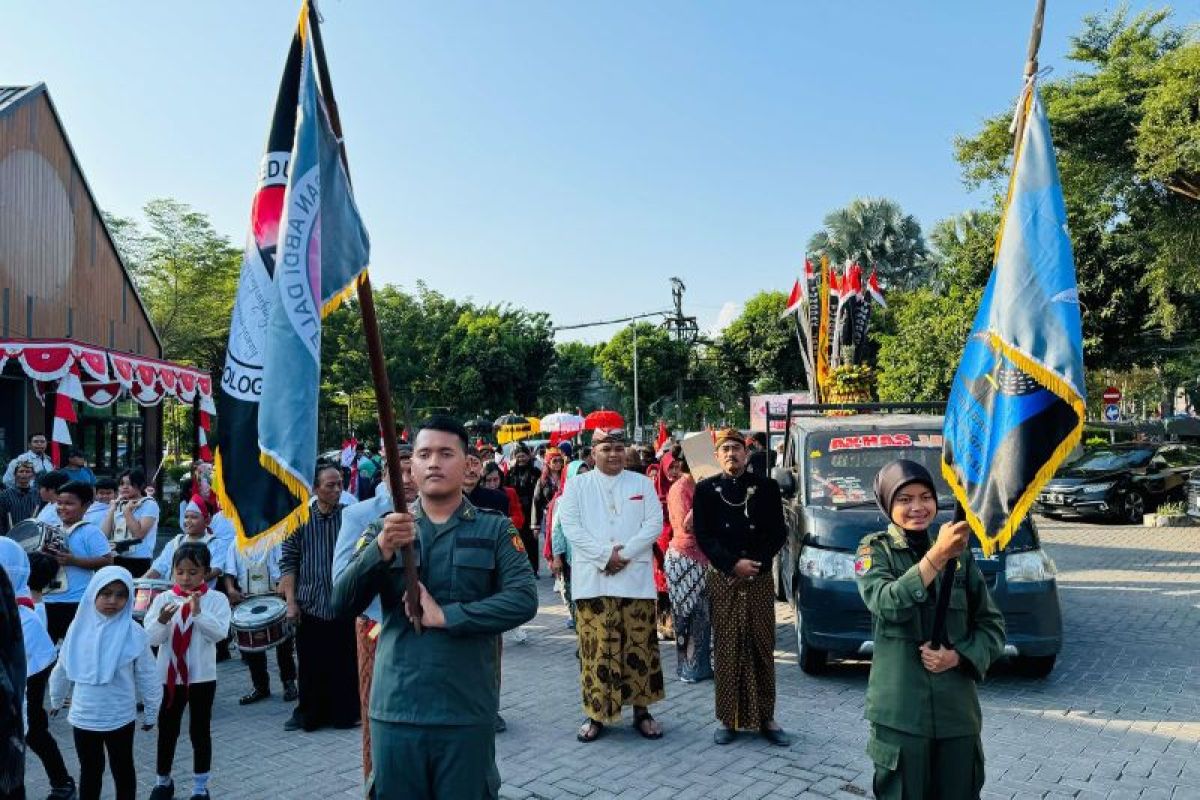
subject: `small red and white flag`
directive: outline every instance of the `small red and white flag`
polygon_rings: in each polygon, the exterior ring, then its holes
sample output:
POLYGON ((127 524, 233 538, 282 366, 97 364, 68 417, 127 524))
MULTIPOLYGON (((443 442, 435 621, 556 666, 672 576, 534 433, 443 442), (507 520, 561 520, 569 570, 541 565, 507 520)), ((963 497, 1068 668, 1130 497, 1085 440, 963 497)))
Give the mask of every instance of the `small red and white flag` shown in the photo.
POLYGON ((800 280, 795 280, 787 301, 786 307, 780 317, 782 319, 788 316, 799 312, 806 299, 806 294, 801 285, 800 280))
POLYGON ((882 307, 887 307, 883 294, 878 281, 877 272, 872 270, 867 283, 867 289, 870 295, 875 302, 882 307))

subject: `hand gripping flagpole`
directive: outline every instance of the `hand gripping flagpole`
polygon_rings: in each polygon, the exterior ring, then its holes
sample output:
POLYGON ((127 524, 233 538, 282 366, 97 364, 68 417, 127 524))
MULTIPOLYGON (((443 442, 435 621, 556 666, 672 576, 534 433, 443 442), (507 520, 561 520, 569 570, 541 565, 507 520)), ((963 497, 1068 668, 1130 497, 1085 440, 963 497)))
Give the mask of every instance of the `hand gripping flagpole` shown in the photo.
MULTIPOLYGON (((357 294, 363 325, 373 383, 386 463, 388 484, 395 512, 407 512, 404 500, 403 479, 399 466, 400 462, 394 410, 391 401, 391 394, 379 327, 368 273, 364 271, 357 287, 357 294)), ((332 130, 339 142, 342 162, 349 180, 349 169, 337 105, 334 96, 323 46, 315 0, 308 0, 309 21, 321 90, 332 130)), ((409 543, 403 549, 405 587, 405 610, 417 633, 421 632, 421 611, 419 587, 413 547, 409 543)))
MULTIPOLYGON (((1017 115, 1014 120, 1014 153, 1016 152, 1024 132, 1026 117, 1025 110, 1027 106, 1025 99, 1031 88, 1038 71, 1038 56, 1042 35, 1046 0, 1037 0, 1024 69, 1022 90, 1017 106, 1017 115)), ((946 635, 946 619, 949 600, 953 589, 955 574, 959 559, 955 558, 948 563, 943 573, 939 586, 936 602, 931 645, 933 649, 952 646, 946 635)), ((956 503, 953 522, 966 521, 966 513, 961 503, 956 503)))

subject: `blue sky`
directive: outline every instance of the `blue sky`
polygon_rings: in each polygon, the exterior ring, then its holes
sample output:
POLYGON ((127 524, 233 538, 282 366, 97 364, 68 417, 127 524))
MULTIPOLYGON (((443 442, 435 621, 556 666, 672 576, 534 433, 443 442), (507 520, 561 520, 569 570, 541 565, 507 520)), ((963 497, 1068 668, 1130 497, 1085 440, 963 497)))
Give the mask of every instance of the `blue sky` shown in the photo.
MULTIPOLYGON (((965 190, 952 157, 952 139, 1010 104, 1018 89, 1034 0, 907 2, 862 1, 788 2, 379 2, 326 0, 324 31, 358 199, 372 238, 372 278, 411 288, 418 279, 449 295, 547 310, 562 325, 666 308, 670 300, 668 277, 678 275, 689 286, 684 305, 708 329, 737 311, 737 304, 764 288, 788 289, 823 214, 859 196, 891 196, 929 228, 935 221, 981 202, 965 190)), ((105 209, 131 217, 150 198, 172 196, 210 215, 216 227, 240 245, 244 238, 254 180, 298 0, 84 3, 39 0, 8 9, 0 50, 0 83, 47 82, 94 191, 105 209)), ((1112 1, 1049 0, 1041 63, 1069 71, 1064 54, 1084 15, 1111 9, 1112 1)), ((1200 20, 1200 0, 1175 2, 1179 22, 1200 20)), ((570 335, 590 341, 609 337, 612 327, 570 335)))

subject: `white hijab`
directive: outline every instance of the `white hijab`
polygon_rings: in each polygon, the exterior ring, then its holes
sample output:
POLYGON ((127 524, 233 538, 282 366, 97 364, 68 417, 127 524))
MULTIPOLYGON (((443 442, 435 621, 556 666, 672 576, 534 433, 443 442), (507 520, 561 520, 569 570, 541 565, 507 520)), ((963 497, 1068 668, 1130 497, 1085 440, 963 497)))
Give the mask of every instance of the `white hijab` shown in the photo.
MULTIPOLYGON (((27 675, 32 676, 44 670, 54 662, 56 655, 53 643, 48 634, 44 625, 34 610, 21 605, 20 614, 26 661, 27 675)), ((28 556, 22 547, 9 537, 0 537, 0 565, 8 575, 17 598, 27 598, 32 597, 27 582, 31 570, 28 556)))
POLYGON ((74 618, 62 643, 60 657, 68 678, 73 682, 100 685, 110 682, 117 669, 133 661, 146 650, 147 638, 144 629, 133 620, 134 590, 132 576, 124 567, 108 566, 96 572, 89 582, 74 618), (96 609, 95 600, 100 590, 110 584, 119 581, 124 583, 129 594, 129 599, 123 610, 111 617, 105 617, 96 609))

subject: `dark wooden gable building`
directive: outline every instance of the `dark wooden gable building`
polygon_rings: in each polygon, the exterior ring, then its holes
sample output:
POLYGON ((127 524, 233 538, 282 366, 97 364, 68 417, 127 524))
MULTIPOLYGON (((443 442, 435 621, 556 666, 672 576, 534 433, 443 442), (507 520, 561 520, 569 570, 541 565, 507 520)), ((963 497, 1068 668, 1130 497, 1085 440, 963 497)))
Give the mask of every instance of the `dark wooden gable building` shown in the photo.
MULTIPOLYGON (((69 340, 119 353, 162 358, 162 344, 114 243, 45 85, 0 88, 0 340, 69 340)), ((101 409, 78 403, 78 423, 71 426, 74 445, 83 448, 99 473, 113 473, 127 466, 140 465, 155 470, 161 451, 161 405, 142 406, 125 397, 101 409)), ((49 433, 53 415, 39 400, 32 381, 11 358, 0 376, 0 463, 23 451, 32 432, 49 433)))

